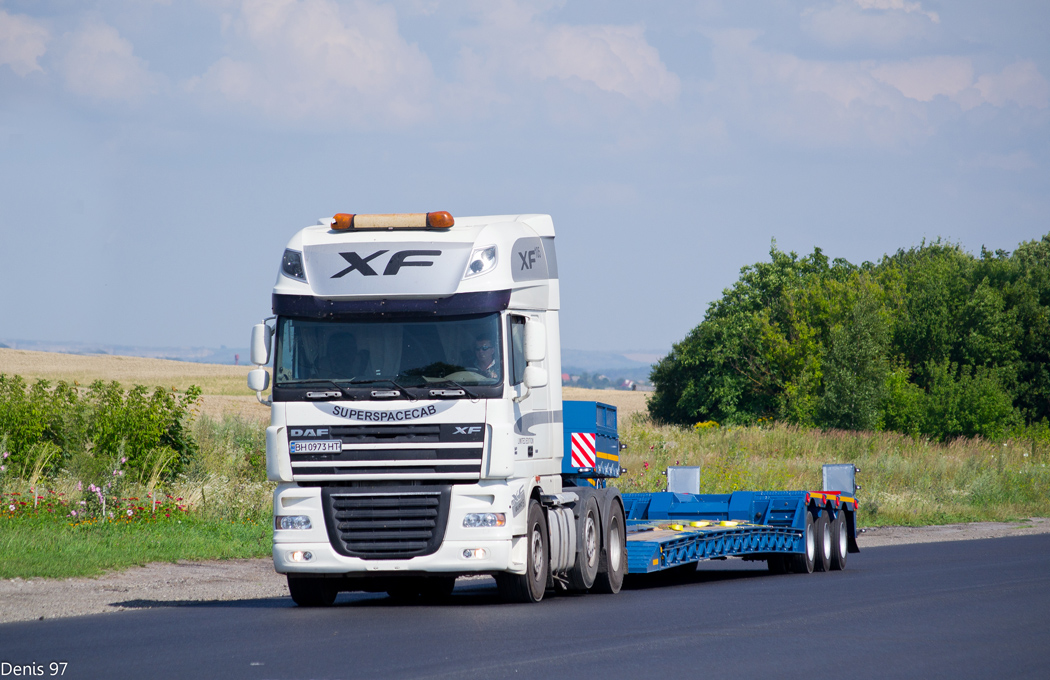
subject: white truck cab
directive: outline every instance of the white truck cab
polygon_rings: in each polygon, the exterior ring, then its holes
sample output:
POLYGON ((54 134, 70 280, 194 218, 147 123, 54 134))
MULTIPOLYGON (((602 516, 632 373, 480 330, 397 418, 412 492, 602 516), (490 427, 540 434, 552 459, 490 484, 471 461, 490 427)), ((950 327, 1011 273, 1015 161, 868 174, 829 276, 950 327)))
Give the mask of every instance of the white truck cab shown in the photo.
POLYGON ((619 511, 619 547, 623 542, 623 515, 616 491, 593 484, 563 488, 563 437, 559 321, 559 286, 553 222, 547 214, 453 218, 447 212, 405 215, 336 215, 295 233, 284 252, 272 299, 273 317, 253 328, 250 385, 273 412, 266 433, 268 478, 275 481, 273 559, 277 571, 288 575, 292 598, 301 605, 329 605, 340 590, 386 591, 395 596, 443 595, 451 592, 457 575, 494 574, 504 596, 534 602, 555 582, 586 589, 595 583, 615 593, 626 567, 607 568, 608 519, 619 511), (261 365, 272 366, 272 394, 264 399, 269 380, 261 365))

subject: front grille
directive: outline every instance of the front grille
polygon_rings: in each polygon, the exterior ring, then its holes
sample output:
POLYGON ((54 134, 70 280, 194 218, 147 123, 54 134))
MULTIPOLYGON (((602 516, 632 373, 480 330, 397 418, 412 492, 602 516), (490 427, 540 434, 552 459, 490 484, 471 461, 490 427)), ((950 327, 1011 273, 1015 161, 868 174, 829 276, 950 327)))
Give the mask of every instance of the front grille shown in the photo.
POLYGON ((334 453, 290 453, 293 480, 300 482, 323 482, 345 480, 394 481, 408 479, 435 483, 450 482, 468 483, 481 478, 485 428, 483 423, 443 423, 437 424, 366 425, 292 428, 290 441, 330 440, 335 439, 341 442, 342 450, 334 453), (307 436, 295 436, 297 431, 311 434, 307 436))
POLYGON ((430 554, 436 551, 441 542, 447 521, 451 486, 382 488, 382 491, 365 491, 327 487, 322 490, 323 503, 326 525, 332 545, 342 555, 371 559, 401 559, 430 554))

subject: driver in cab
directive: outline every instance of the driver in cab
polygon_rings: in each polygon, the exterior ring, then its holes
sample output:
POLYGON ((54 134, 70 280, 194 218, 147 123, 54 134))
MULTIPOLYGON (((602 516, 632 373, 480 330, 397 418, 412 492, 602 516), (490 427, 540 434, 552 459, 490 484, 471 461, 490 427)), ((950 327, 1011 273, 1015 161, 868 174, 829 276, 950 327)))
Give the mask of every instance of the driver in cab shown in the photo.
POLYGON ((476 338, 474 347, 475 367, 471 370, 490 379, 498 379, 500 376, 500 370, 499 357, 495 343, 490 336, 480 335, 476 338))

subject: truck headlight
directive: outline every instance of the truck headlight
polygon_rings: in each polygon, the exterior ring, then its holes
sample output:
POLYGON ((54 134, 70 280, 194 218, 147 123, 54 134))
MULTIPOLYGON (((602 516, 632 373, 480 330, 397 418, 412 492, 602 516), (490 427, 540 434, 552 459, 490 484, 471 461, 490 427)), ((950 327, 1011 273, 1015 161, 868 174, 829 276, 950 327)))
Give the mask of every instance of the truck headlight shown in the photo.
POLYGON ((313 527, 309 517, 304 515, 296 515, 294 516, 275 516, 275 529, 280 530, 309 530, 313 527))
POLYGON ((465 279, 482 274, 491 270, 496 266, 497 260, 497 247, 493 245, 485 247, 474 249, 468 262, 466 270, 462 278, 465 279))
POLYGON ((463 524, 464 527, 477 528, 500 527, 505 526, 506 520, 504 513, 469 513, 464 517, 463 524))
POLYGON ((286 249, 283 256, 281 270, 286 276, 306 282, 307 280, 301 253, 297 251, 286 249))

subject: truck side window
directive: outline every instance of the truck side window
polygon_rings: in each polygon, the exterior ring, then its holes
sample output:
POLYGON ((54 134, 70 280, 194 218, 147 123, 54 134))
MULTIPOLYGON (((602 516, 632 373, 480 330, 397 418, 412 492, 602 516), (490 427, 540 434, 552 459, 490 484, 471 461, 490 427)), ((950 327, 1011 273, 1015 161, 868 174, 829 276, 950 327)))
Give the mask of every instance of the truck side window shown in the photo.
POLYGON ((511 378, 511 385, 517 385, 522 383, 524 379, 524 373, 526 364, 524 350, 524 331, 526 319, 520 316, 512 316, 509 318, 510 326, 510 332, 509 334, 511 349, 509 353, 511 378))

